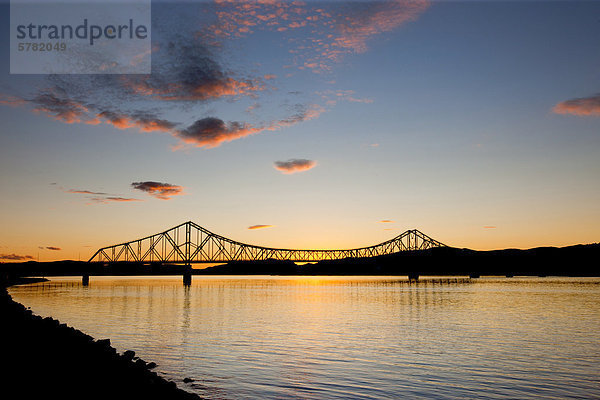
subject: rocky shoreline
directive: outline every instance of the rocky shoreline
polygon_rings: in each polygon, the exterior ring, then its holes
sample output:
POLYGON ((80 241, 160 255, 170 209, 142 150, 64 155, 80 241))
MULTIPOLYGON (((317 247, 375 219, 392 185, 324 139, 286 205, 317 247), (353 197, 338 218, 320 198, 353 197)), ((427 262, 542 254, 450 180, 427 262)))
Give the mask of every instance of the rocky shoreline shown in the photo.
POLYGON ((92 399, 96 398, 113 399, 197 399, 201 397, 178 388, 174 382, 164 379, 151 369, 157 366, 153 362, 148 363, 137 357, 133 351, 127 351, 120 355, 110 344, 110 339, 97 340, 80 331, 49 317, 45 318, 35 315, 21 304, 13 301, 5 288, 11 285, 31 282, 33 279, 22 278, 14 281, 4 282, 0 286, 0 317, 2 321, 0 336, 4 369, 0 391, 3 399, 35 399, 48 398, 71 399, 92 399))

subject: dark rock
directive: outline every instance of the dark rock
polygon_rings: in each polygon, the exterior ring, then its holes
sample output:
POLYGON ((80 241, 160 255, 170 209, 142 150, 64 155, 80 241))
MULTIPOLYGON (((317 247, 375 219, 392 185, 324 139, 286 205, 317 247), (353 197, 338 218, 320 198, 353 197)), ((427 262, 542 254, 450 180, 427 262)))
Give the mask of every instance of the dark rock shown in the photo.
POLYGON ((12 367, 3 372, 0 391, 0 398, 17 398, 28 399, 59 398, 63 400, 74 400, 104 398, 126 398, 150 400, 200 399, 197 395, 184 391, 151 370, 157 365, 153 363, 146 364, 142 359, 131 362, 134 357, 133 351, 118 355, 108 339, 94 341, 92 337, 51 318, 44 318, 28 313, 25 307, 13 301, 4 288, 0 288, 0 314, 2 318, 3 326, 10 326, 10 329, 0 329, 0 343, 4 344, 0 351, 2 362, 12 367), (50 359, 52 364, 48 369, 50 359))
POLYGON ((145 361, 141 359, 138 358, 135 362, 136 366, 146 369, 147 367, 147 365, 145 361))
POLYGON ((186 383, 190 383, 194 381, 194 379, 187 377, 183 379, 183 382, 186 383))
POLYGON ((153 362, 151 362, 146 365, 147 370, 148 369, 153 369, 157 367, 157 364, 153 362))
POLYGON ((132 361, 135 356, 135 352, 130 350, 128 350, 123 353, 123 358, 124 358, 129 361, 132 361))

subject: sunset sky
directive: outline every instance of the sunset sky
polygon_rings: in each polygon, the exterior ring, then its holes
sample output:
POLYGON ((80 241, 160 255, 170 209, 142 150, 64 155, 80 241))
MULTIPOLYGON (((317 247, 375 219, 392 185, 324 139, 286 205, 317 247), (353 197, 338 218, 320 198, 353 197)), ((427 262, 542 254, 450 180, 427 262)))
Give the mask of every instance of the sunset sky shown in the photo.
POLYGON ((377 244, 413 227, 450 246, 483 249, 559 246, 600 241, 600 1, 412 1, 362 2, 278 1, 152 2, 152 75, 29 75, 9 74, 10 4, 1 3, 0 140, 0 261, 88 259, 97 248, 154 234, 191 219, 214 233, 247 243, 284 248, 349 248, 377 244))

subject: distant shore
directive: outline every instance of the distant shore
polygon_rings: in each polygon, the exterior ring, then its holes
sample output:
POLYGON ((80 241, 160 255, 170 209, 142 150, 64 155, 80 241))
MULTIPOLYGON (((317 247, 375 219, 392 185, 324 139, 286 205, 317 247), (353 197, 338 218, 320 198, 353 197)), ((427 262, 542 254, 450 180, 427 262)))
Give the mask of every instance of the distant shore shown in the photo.
MULTIPOLYGON (((600 258, 600 243, 559 247, 542 247, 524 250, 514 249, 483 251, 449 247, 441 247, 424 250, 404 251, 391 254, 362 258, 348 258, 336 260, 324 260, 313 263, 297 264, 292 261, 284 260, 234 261, 202 269, 202 264, 195 264, 191 274, 196 275, 376 275, 399 276, 468 276, 472 277, 485 276, 600 276, 600 269, 591 261, 600 258)), ((130 262, 104 263, 92 263, 66 260, 53 262, 38 262, 6 263, 0 264, 0 279, 12 279, 22 276, 48 276, 155 275, 183 275, 186 269, 182 264, 130 262)))
POLYGON ((3 384, 0 392, 3 398, 40 399, 47 398, 70 399, 118 399, 122 398, 139 399, 200 399, 198 395, 190 393, 178 388, 174 382, 164 379, 152 370, 157 364, 148 363, 136 356, 132 350, 119 354, 110 344, 110 339, 97 340, 50 317, 43 318, 34 314, 23 305, 14 301, 8 293, 7 288, 13 285, 46 281, 42 278, 16 278, 0 283, 0 313, 3 327, 0 331, 2 360, 6 370, 2 378, 3 384))

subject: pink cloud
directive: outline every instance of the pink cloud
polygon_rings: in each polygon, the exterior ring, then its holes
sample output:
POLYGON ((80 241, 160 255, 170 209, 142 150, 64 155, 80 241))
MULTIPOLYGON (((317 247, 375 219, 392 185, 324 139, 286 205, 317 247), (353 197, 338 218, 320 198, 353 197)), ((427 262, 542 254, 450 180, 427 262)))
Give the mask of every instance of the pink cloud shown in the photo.
POLYGON ((600 95, 596 95, 590 97, 573 99, 565 101, 559 103, 553 108, 553 112, 559 114, 569 114, 579 116, 600 116, 600 95))
POLYGON ((274 227, 274 225, 267 225, 259 224, 257 225, 253 225, 248 227, 247 229, 252 230, 268 228, 274 227))
POLYGON ((119 129, 137 128, 142 132, 153 132, 151 131, 167 132, 171 131, 176 125, 175 123, 148 115, 139 114, 129 115, 108 111, 104 111, 98 114, 97 113, 97 118, 102 120, 106 123, 110 124, 119 129))
POLYGON ((150 181, 146 181, 144 182, 134 182, 130 185, 135 189, 143 191, 153 196, 162 200, 169 200, 173 196, 179 195, 183 194, 183 188, 182 186, 165 183, 150 181))
POLYGON ((301 159, 291 159, 287 161, 276 161, 274 164, 274 168, 281 172, 285 174, 291 174, 299 172, 303 172, 309 170, 313 168, 317 165, 317 162, 313 160, 301 159))

